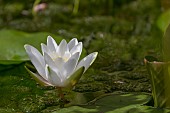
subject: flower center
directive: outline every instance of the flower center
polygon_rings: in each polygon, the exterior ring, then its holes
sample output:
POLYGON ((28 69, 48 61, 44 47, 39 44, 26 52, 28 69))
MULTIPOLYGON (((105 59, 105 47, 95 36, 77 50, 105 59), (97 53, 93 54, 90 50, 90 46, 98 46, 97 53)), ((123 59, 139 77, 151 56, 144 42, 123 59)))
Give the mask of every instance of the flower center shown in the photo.
POLYGON ((62 56, 57 54, 56 52, 52 52, 50 55, 53 61, 55 61, 57 59, 61 59, 65 62, 67 62, 69 58, 67 56, 66 58, 64 54, 63 58, 62 56))

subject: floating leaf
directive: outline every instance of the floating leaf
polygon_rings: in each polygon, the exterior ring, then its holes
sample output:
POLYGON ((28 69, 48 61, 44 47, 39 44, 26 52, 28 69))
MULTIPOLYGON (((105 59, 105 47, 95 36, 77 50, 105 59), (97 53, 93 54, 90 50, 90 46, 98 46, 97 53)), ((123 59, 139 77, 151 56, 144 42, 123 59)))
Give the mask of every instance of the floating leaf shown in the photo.
POLYGON ((79 106, 73 106, 61 109, 54 112, 52 113, 137 113, 145 111, 149 113, 150 113, 150 111, 154 110, 156 111, 154 113, 159 110, 156 109, 148 106, 144 106, 144 105, 151 97, 150 95, 142 93, 128 93, 124 94, 111 94, 104 96, 101 97, 103 98, 96 99, 87 105, 79 106))
POLYGON ((15 64, 20 63, 24 61, 28 60, 28 57, 26 53, 24 48, 24 44, 29 44, 34 46, 39 49, 40 49, 40 44, 46 42, 47 38, 48 35, 52 35, 56 41, 57 42, 58 42, 63 38, 56 36, 55 36, 50 33, 45 32, 33 33, 27 33, 19 31, 13 30, 0 30, 0 60, 0 64, 15 64))

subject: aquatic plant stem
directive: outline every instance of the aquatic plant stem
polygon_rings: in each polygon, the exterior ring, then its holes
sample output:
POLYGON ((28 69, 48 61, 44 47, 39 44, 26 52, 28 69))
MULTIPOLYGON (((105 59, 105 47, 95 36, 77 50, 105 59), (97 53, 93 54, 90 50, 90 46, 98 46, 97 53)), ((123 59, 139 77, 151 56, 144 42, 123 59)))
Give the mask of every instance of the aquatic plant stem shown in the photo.
POLYGON ((63 95, 62 88, 60 87, 58 87, 59 97, 59 102, 60 108, 63 108, 65 104, 64 93, 63 95))
POLYGON ((33 17, 34 17, 38 14, 34 11, 35 6, 39 4, 41 1, 42 0, 35 0, 33 5, 32 12, 33 17))
POLYGON ((60 99, 64 99, 64 95, 62 91, 62 88, 60 87, 58 87, 59 95, 60 99))
POLYGON ((76 15, 78 12, 79 6, 79 2, 81 1, 77 0, 74 0, 73 15, 76 15))

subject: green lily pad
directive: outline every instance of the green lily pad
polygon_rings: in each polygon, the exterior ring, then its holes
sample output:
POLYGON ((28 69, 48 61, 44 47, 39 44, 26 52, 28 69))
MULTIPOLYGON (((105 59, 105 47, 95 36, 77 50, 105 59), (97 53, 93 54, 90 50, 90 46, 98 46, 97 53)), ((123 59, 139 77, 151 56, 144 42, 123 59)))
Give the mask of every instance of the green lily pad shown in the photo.
POLYGON ((131 109, 132 108, 137 107, 137 108, 141 106, 145 103, 150 99, 150 96, 146 94, 128 93, 130 94, 110 94, 98 99, 96 99, 90 102, 89 105, 79 106, 73 106, 66 108, 61 109, 52 113, 79 113, 77 112, 86 113, 113 113, 113 111, 115 111, 119 113, 122 113, 123 111, 127 111, 131 109))
POLYGON ((6 64, 4 65, 13 64, 17 64, 22 62, 28 60, 28 57, 26 53, 24 48, 24 44, 28 44, 32 45, 37 48, 40 49, 40 44, 42 43, 46 43, 47 36, 51 35, 56 41, 56 42, 60 42, 62 39, 62 38, 58 36, 54 36, 53 34, 45 32, 31 33, 27 33, 19 31, 13 30, 0 30, 0 60, 0 64, 6 64))
POLYGON ((126 94, 110 94, 101 98, 96 99, 92 101, 92 102, 87 105, 79 106, 73 106, 61 109, 54 112, 52 113, 152 113, 150 112, 157 113, 165 113, 170 111, 170 110, 166 109, 162 109, 154 108, 150 106, 146 106, 145 103, 146 103, 150 100, 151 96, 147 94, 143 93, 128 93, 126 94))

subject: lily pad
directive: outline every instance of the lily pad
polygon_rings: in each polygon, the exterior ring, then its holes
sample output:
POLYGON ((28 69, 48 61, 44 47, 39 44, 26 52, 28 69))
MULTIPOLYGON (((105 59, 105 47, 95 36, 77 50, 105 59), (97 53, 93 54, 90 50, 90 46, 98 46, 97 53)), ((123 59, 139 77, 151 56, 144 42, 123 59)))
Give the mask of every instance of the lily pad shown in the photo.
POLYGON ((32 45, 37 48, 40 49, 40 44, 42 43, 46 43, 47 36, 50 35, 57 41, 55 42, 59 42, 63 39, 62 38, 58 36, 54 36, 53 34, 45 32, 32 33, 28 33, 15 30, 8 30, 2 29, 4 30, 0 30, 0 60, 0 64, 6 64, 4 65, 13 64, 17 64, 22 62, 28 60, 28 57, 26 53, 24 48, 24 44, 28 44, 32 45))
POLYGON ((84 113, 90 112, 88 113, 98 113, 103 112, 101 113, 111 112, 115 110, 129 106, 137 106, 142 105, 147 102, 150 98, 150 96, 146 94, 139 94, 131 93, 129 94, 111 94, 104 96, 103 95, 100 99, 100 96, 97 100, 97 98, 89 103, 88 105, 80 106, 73 106, 66 108, 60 109, 59 111, 55 112, 52 113, 75 113, 79 112, 84 113))
POLYGON ((165 113, 170 111, 170 110, 166 109, 162 109, 154 108, 150 106, 146 106, 145 103, 146 103, 150 100, 151 96, 145 93, 132 93, 120 94, 116 94, 112 93, 114 94, 110 94, 101 98, 96 99, 92 101, 92 102, 87 105, 81 106, 73 106, 61 109, 57 111, 53 112, 54 113, 80 113, 78 112, 85 113, 152 113, 150 112, 157 113, 165 113))

